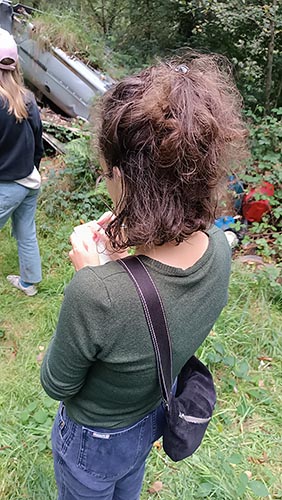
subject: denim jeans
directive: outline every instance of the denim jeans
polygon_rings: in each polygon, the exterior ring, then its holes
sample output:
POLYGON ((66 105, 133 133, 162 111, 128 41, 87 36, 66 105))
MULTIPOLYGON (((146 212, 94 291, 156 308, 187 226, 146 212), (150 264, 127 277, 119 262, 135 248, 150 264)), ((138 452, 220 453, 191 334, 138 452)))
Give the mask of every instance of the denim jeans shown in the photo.
POLYGON ((35 216, 37 199, 40 189, 29 189, 15 182, 0 182, 0 230, 11 217, 12 222, 12 233, 17 242, 20 270, 20 275, 23 281, 30 283, 36 283, 40 282, 42 278, 41 269, 41 263, 38 244, 36 235, 35 216))
POLYGON ((154 441, 161 438, 164 420, 164 413, 162 405, 142 419, 136 423, 128 427, 117 429, 106 429, 85 427, 76 423, 67 416, 65 406, 61 403, 55 420, 52 432, 52 443, 55 473, 58 489, 58 500, 139 500, 145 468, 145 462, 154 441))

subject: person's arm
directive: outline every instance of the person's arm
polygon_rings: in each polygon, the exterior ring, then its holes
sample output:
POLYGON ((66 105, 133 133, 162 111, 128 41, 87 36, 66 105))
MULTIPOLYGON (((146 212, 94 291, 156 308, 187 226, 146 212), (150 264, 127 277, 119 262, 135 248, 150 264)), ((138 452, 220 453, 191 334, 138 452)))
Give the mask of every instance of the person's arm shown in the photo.
POLYGON ((43 150, 42 128, 42 124, 38 107, 33 98, 29 103, 28 108, 28 120, 33 132, 34 136, 35 145, 34 154, 34 164, 38 170, 43 153, 44 149, 43 150))
POLYGON ((83 386, 90 366, 95 362, 96 355, 101 351, 104 331, 107 327, 107 315, 111 309, 107 291, 102 281, 90 270, 86 268, 75 275, 67 289, 60 313, 57 328, 46 353, 44 357, 41 369, 41 382, 44 389, 51 398, 58 400, 64 400, 73 396, 79 392, 83 386))

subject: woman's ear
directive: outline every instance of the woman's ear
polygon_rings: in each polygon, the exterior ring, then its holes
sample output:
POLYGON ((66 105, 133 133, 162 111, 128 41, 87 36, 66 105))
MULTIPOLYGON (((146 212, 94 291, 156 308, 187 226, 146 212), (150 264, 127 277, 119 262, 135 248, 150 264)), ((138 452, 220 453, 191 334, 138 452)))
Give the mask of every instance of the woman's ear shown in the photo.
POLYGON ((118 167, 114 166, 112 169, 112 172, 110 177, 106 177, 106 183, 108 192, 112 200, 115 207, 118 206, 122 197, 123 187, 123 180, 122 173, 118 167))
POLYGON ((113 169, 113 174, 116 179, 121 178, 122 176, 120 169, 116 166, 114 166, 113 169))

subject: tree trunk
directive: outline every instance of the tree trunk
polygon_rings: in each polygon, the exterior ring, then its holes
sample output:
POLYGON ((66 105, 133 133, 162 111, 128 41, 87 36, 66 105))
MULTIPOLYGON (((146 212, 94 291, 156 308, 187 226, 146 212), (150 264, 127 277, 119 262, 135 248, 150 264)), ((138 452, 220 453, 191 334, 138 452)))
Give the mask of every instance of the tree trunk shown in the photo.
POLYGON ((265 115, 269 114, 270 109, 271 105, 270 99, 271 95, 272 79, 273 64, 274 44, 275 34, 276 20, 276 16, 277 0, 273 0, 272 7, 273 11, 270 22, 270 37, 268 46, 267 61, 266 73, 265 94, 265 115))
POLYGON ((107 26, 106 17, 105 4, 104 0, 102 0, 101 5, 101 17, 103 33, 105 35, 107 35, 107 26))
POLYGON ((276 93, 275 105, 274 106, 275 108, 279 106, 279 102, 282 91, 282 77, 281 77, 277 92, 276 93))

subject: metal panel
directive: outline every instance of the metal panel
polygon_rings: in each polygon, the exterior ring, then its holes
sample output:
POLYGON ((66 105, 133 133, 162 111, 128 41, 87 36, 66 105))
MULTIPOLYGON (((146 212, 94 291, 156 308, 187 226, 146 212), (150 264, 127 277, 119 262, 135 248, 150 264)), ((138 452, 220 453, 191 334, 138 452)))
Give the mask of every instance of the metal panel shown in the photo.
POLYGON ((0 26, 1 28, 7 30, 10 34, 12 31, 12 20, 13 8, 10 1, 4 0, 0 0, 0 26))
POLYGON ((58 47, 51 47, 47 52, 40 47, 40 43, 33 39, 31 35, 33 26, 29 23, 22 23, 15 19, 12 23, 12 18, 13 10, 10 2, 0 0, 0 26, 4 26, 12 32, 18 45, 19 59, 24 76, 27 82, 29 82, 58 107, 68 115, 74 117, 78 116, 88 120, 90 116, 91 108, 94 99, 104 93, 112 85, 113 80, 100 72, 89 67, 77 58, 68 55, 58 47))

